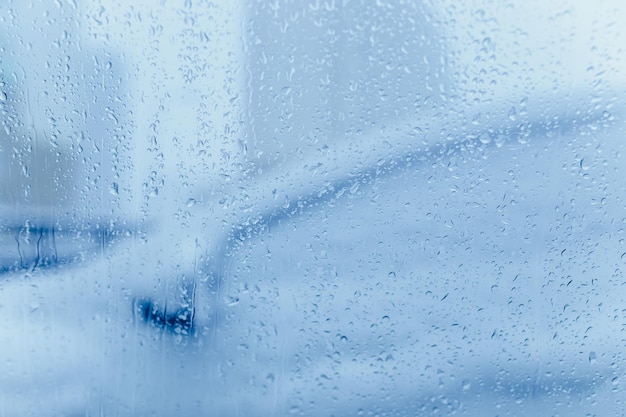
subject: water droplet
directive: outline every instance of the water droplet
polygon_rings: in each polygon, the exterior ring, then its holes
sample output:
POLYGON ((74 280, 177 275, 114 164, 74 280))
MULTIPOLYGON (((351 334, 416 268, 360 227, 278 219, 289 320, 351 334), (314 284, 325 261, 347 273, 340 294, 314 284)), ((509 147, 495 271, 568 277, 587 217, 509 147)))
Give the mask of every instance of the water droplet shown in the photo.
POLYGON ((597 355, 595 355, 597 354, 593 351, 589 353, 589 358, 588 356, 589 362, 589 363, 593 365, 595 363, 597 355))
POLYGON ((238 304, 240 300, 239 297, 228 297, 227 299, 227 303, 226 303, 228 307, 232 307, 238 304))
POLYGON ((512 107, 509 111, 508 116, 511 121, 515 121, 516 119, 517 113, 515 107, 512 107))
POLYGON ((588 164, 586 164, 584 159, 581 159, 579 165, 581 170, 587 171, 589 168, 588 164))

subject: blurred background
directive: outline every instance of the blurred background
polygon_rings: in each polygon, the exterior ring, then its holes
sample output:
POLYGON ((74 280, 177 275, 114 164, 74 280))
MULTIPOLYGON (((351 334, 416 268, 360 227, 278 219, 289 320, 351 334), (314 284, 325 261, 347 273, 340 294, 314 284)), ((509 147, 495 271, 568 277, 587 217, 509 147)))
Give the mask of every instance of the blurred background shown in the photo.
POLYGON ((624 406, 624 322, 625 202, 623 121, 625 9, 618 1, 587 2, 389 2, 343 1, 210 3, 212 2, 91 1, 87 2, 8 1, 1 6, 0 61, 0 312, 0 416, 156 415, 528 415, 620 415, 624 406))

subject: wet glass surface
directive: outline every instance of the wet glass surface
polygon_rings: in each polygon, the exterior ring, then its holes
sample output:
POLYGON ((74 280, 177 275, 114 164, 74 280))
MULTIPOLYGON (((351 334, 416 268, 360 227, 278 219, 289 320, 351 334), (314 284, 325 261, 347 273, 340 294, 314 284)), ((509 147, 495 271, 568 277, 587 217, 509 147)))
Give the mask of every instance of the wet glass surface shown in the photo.
POLYGON ((483 1, 467 2, 247 2, 227 5, 201 2, 94 2, 8 2, 1 6, 0 55, 0 251, 0 416, 182 415, 195 416, 340 415, 619 415, 624 406, 625 286, 624 84, 623 27, 626 11, 618 1, 588 5, 583 2, 508 4, 483 1))

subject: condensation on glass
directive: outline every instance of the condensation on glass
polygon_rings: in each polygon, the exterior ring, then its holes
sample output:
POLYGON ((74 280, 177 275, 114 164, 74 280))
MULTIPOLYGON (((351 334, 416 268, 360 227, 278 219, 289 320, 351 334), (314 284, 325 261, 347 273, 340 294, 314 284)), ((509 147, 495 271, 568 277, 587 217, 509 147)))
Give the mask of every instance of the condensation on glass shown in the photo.
POLYGON ((623 410, 625 217, 623 92, 626 79, 622 55, 624 7, 615 0, 592 6, 577 2, 512 4, 360 1, 134 2, 6 1, 0 8, 0 347, 0 416, 85 415, 463 415, 617 415, 623 410))

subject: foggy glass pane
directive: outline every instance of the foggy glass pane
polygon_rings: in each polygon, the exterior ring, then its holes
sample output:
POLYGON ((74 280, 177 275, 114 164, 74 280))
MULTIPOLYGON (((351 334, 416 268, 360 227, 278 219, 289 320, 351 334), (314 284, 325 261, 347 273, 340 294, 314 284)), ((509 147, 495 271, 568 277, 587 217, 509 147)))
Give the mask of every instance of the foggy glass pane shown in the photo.
POLYGON ((8 0, 0 8, 0 416, 75 416, 460 415, 464 416, 619 415, 624 406, 626 188, 624 181, 625 8, 616 0, 591 5, 581 1, 523 3, 314 0, 310 1, 170 2, 8 0))

